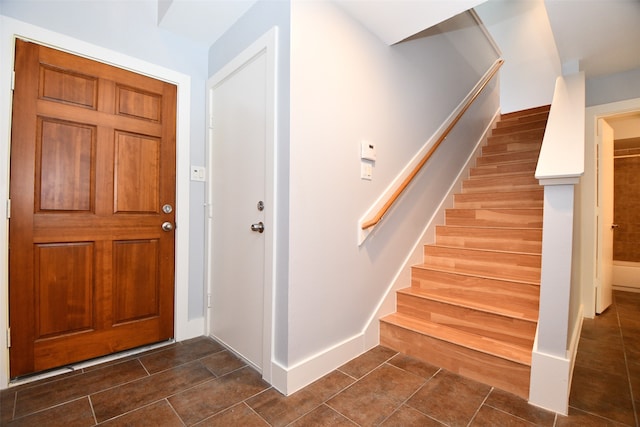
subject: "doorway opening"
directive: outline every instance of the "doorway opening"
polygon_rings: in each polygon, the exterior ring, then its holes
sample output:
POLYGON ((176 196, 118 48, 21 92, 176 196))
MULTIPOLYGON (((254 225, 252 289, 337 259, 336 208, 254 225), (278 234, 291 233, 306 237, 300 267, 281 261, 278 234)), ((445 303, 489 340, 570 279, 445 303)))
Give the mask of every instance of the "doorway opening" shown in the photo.
POLYGON ((640 178, 640 125, 640 111, 621 114, 606 119, 614 130, 614 205, 613 274, 613 283, 614 289, 626 290, 640 292, 640 178))

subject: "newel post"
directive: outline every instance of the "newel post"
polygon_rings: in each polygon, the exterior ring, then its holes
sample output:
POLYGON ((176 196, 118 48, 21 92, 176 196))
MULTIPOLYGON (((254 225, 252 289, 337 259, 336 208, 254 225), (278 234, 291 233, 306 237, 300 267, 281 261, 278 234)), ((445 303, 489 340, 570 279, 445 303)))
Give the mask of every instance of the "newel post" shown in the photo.
POLYGON ((557 180, 544 180, 544 191, 543 240, 540 300, 537 350, 544 353, 565 358, 568 344, 572 265, 573 224, 574 218, 574 187, 578 182, 578 178, 557 180))
POLYGON ((579 213, 575 209, 576 188, 584 171, 584 150, 585 78, 584 73, 580 72, 569 76, 558 76, 535 176, 544 187, 543 236, 538 328, 532 354, 529 400, 532 404, 563 414, 567 414, 572 374, 582 317, 582 308, 576 309, 579 284, 571 281, 581 266, 573 264, 573 247, 579 241, 574 234, 574 221, 579 213))

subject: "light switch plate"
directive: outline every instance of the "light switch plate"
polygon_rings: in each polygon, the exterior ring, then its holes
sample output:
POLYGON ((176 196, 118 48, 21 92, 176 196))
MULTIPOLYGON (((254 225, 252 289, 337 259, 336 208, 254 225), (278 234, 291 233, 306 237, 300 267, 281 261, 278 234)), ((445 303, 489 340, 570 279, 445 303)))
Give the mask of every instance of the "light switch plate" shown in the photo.
POLYGON ((362 161, 361 164, 361 179, 368 180, 372 180, 372 173, 373 167, 371 163, 367 161, 362 161))
POLYGON ((205 167, 201 166, 193 166, 192 164, 191 169, 191 181, 197 181, 204 182, 206 179, 206 171, 205 167))

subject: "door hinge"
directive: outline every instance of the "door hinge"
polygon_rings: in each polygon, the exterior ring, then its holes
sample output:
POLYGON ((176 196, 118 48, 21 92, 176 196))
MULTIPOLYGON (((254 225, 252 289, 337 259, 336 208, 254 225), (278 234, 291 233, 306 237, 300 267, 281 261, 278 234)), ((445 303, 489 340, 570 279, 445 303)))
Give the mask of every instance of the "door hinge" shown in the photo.
POLYGON ((7 329, 7 335, 6 339, 7 343, 7 348, 10 348, 11 346, 11 331, 9 326, 7 329))
POLYGON ((207 308, 211 308, 211 295, 209 292, 207 295, 207 308))
POLYGON ((10 219, 11 217, 11 199, 7 199, 6 210, 6 215, 7 219, 10 219))
POLYGON ((11 89, 11 90, 15 90, 15 81, 16 75, 15 71, 12 71, 11 89))

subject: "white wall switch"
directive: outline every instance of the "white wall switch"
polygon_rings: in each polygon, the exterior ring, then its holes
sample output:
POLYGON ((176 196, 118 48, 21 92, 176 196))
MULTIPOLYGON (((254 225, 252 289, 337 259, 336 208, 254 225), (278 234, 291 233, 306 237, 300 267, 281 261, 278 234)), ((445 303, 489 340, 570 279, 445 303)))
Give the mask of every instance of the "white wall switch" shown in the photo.
POLYGON ((366 161, 362 161, 361 164, 361 179, 368 180, 372 180, 372 174, 373 166, 370 162, 366 161))
POLYGON ((376 150, 375 146, 372 142, 363 140, 362 142, 361 140, 361 159, 365 160, 376 161, 376 150))
POLYGON ((197 181, 204 182, 206 179, 206 171, 205 167, 201 166, 193 166, 192 164, 191 169, 191 181, 197 181))

